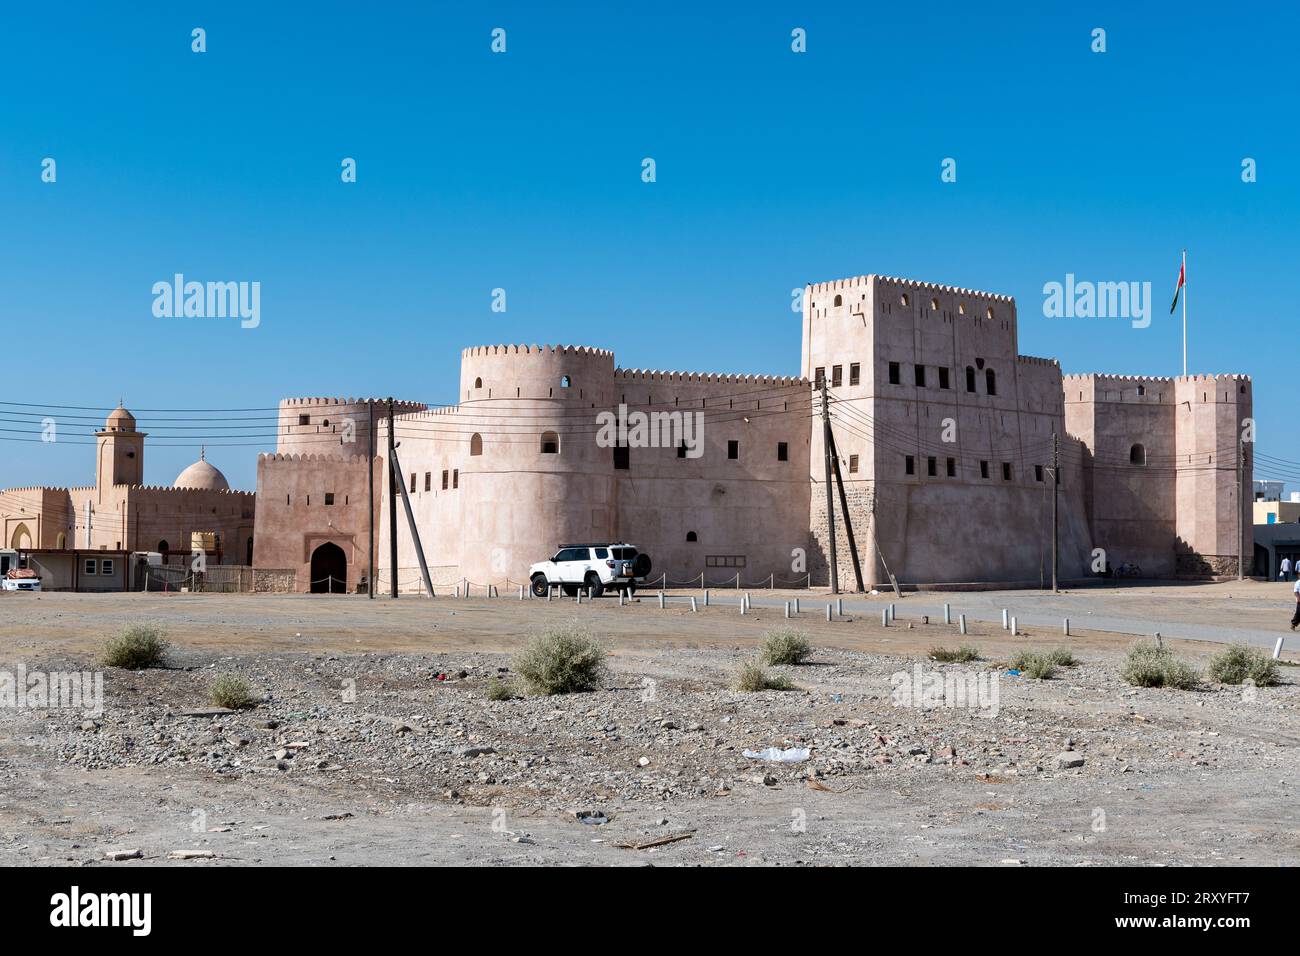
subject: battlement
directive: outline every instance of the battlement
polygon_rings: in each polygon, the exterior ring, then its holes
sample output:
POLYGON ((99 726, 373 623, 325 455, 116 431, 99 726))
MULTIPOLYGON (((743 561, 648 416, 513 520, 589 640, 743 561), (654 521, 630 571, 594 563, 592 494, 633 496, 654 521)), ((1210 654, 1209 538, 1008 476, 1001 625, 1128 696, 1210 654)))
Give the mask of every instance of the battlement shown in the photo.
POLYGON ((277 453, 259 453, 258 458, 259 466, 263 463, 271 464, 280 463, 327 462, 336 465, 341 463, 346 464, 365 463, 368 457, 364 455, 344 455, 277 453))
MULTIPOLYGON (((315 397, 283 398, 280 403, 281 409, 290 408, 301 409, 314 407, 321 408, 331 408, 366 405, 370 403, 386 408, 387 398, 349 398, 335 397, 331 398, 315 397)), ((394 405, 395 411, 398 407, 408 410, 418 409, 426 407, 425 403, 394 399, 394 405)))
POLYGON ((869 274, 860 276, 809 284, 806 288, 811 292, 839 291, 851 288, 860 288, 865 285, 886 283, 915 290, 955 295, 965 295, 988 300, 1014 304, 1014 297, 1007 295, 898 277, 875 274, 869 274))
POLYGON ((1016 361, 1021 364, 1042 366, 1045 367, 1059 368, 1059 361, 1055 359, 1044 358, 1024 355, 1016 355, 1016 361))
POLYGON ((504 355, 560 355, 569 354, 608 358, 612 359, 614 355, 613 351, 587 346, 552 345, 545 346, 517 344, 501 344, 467 348, 462 351, 462 358, 504 355))
POLYGON ((170 485, 161 486, 140 484, 127 486, 129 491, 146 491, 152 493, 163 492, 175 495, 209 495, 213 494, 252 497, 256 493, 229 489, 178 488, 170 485))
POLYGON ((689 384, 747 384, 770 385, 782 387, 806 386, 811 383, 805 378, 790 376, 751 375, 701 372, 669 371, 615 368, 614 373, 615 380, 623 382, 659 382, 689 384))

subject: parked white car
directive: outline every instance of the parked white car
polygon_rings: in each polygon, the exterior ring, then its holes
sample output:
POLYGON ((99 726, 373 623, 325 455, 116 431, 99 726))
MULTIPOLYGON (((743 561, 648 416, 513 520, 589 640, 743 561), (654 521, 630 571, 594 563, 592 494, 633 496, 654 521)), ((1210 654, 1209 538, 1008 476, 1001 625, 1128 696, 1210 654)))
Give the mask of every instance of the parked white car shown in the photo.
POLYGON ((33 570, 16 568, 8 571, 0 580, 0 588, 6 591, 41 591, 41 577, 33 570))
POLYGON ((651 568, 650 556, 640 553, 634 546, 624 543, 602 544, 564 544, 550 560, 531 565, 529 571, 531 589, 534 596, 545 597, 551 586, 561 586, 569 596, 576 594, 579 587, 589 588, 594 596, 600 596, 605 589, 624 590, 630 595, 635 592, 637 585, 643 583, 651 568))

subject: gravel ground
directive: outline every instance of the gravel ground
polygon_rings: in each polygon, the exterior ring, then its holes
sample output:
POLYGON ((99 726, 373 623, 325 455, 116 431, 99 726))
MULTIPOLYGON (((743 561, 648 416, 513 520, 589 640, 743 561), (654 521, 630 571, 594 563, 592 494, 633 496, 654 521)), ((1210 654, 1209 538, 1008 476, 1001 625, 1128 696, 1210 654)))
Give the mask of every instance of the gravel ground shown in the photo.
MULTIPOLYGON (((257 636, 287 604, 310 619, 310 606, 262 597, 268 612, 258 623, 224 625, 235 653, 213 649, 215 634, 177 640, 164 670, 104 670, 104 713, 0 708, 0 864, 140 865, 140 861, 104 862, 109 850, 140 850, 146 864, 179 850, 211 855, 172 865, 446 863, 683 864, 1279 864, 1300 857, 1296 802, 1299 687, 1289 666, 1279 687, 1252 690, 1209 684, 1194 692, 1131 688, 1117 677, 1126 638, 1085 633, 1071 643, 1081 663, 1044 682, 1006 674, 1002 659, 1016 646, 1054 646, 1047 636, 973 635, 986 661, 937 665, 920 649, 950 639, 950 629, 801 621, 816 649, 810 664, 782 668, 798 689, 746 694, 731 689, 735 672, 775 620, 755 621, 606 604, 583 613, 583 624, 609 641, 611 676, 598 692, 489 701, 487 682, 510 673, 509 650, 454 650, 492 644, 527 616, 536 625, 579 616, 576 608, 507 603, 455 609, 467 632, 442 604, 437 650, 367 653, 341 637, 327 650, 285 651, 276 635, 257 636), (997 677, 998 707, 993 709, 895 706, 893 676, 920 665, 926 673, 997 677), (249 711, 218 713, 207 701, 207 684, 222 671, 245 675, 263 702, 249 711), (788 765, 743 756, 744 749, 808 748, 809 760, 788 765)), ((0 664, 52 671, 94 668, 74 618, 46 647, 38 637, 0 664)), ((243 617, 246 599, 206 596, 148 615, 188 634, 185 615, 243 617)), ((331 606, 329 615, 364 615, 373 604, 331 606)), ((1177 645, 1199 663, 1218 647, 1177 645)), ((48 594, 42 613, 67 614, 48 594)))

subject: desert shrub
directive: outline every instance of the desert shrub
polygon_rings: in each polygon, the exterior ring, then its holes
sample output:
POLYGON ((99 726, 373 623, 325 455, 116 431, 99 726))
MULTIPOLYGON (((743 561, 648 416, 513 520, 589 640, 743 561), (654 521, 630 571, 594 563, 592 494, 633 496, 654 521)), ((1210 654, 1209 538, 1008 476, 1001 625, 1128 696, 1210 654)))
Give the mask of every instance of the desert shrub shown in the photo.
POLYGON ((1212 680, 1222 683, 1238 685, 1248 680, 1252 681, 1256 686, 1271 686, 1278 683, 1279 677, 1277 662, 1257 650, 1240 645, 1234 645, 1214 657, 1210 662, 1207 673, 1212 680))
POLYGON ((243 709, 252 707, 256 702, 248 682, 238 675, 226 673, 216 677, 209 686, 210 701, 216 706, 231 709, 243 709))
POLYGON ((163 638, 163 632, 158 626, 139 624, 129 627, 119 635, 107 641, 103 653, 103 663, 107 666, 136 670, 159 666, 162 662, 169 645, 163 638))
POLYGON ((786 691, 793 689, 793 685, 787 676, 769 674, 759 661, 752 660, 744 663, 737 675, 736 686, 739 691, 746 692, 756 692, 768 690, 786 691))
POLYGON ((494 676, 487 685, 486 694, 487 699, 493 701, 503 701, 513 699, 516 695, 510 682, 504 680, 499 677, 494 676))
POLYGON ((1121 672, 1122 679, 1132 685, 1142 687, 1168 687, 1176 689, 1192 689, 1200 682, 1199 674, 1190 664, 1176 657, 1167 649, 1153 642, 1144 641, 1136 644, 1130 649, 1121 672))
POLYGON ((767 632, 760 655, 761 662, 769 666, 782 665, 797 665, 803 663, 811 654, 812 648, 803 633, 791 628, 777 628, 767 632))
POLYGON ((1065 647, 1059 647, 1048 651, 1043 655, 1045 659, 1060 667, 1071 667, 1075 666, 1079 663, 1069 648, 1065 647))
POLYGON ((585 630, 575 625, 564 625, 549 628, 533 637, 515 658, 512 665, 527 692, 536 695, 552 695, 594 690, 609 671, 605 662, 606 651, 603 645, 585 630))
POLYGON ((966 663, 980 660, 979 648, 969 645, 963 645, 955 649, 940 647, 932 647, 929 652, 929 656, 934 660, 941 663, 966 663))
POLYGON ((1019 667, 1023 675, 1032 679, 1045 680, 1053 678, 1058 666, 1046 656, 1038 654, 1029 654, 1023 661, 1019 667))

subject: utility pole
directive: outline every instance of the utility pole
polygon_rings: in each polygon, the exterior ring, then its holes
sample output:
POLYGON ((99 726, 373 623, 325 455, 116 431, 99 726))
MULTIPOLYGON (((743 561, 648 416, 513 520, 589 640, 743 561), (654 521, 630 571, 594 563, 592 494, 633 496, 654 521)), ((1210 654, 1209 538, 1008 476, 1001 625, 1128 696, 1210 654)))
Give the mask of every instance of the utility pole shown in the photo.
POLYGON ((1058 558, 1059 554, 1058 539, 1059 485, 1059 434, 1053 431, 1052 440, 1053 457, 1052 472, 1053 491, 1052 504, 1052 587, 1053 593, 1059 593, 1058 580, 1058 558))
POLYGON ((391 598, 398 598, 397 537, 397 497, 399 493, 395 483, 403 480, 401 475, 397 473, 395 463, 394 406, 393 400, 390 396, 387 400, 388 434, 388 456, 390 480, 389 514, 390 542, 391 598))
POLYGON ((844 520, 846 532, 855 578, 857 593, 863 593, 865 589, 849 509, 839 461, 832 430, 830 436, 830 446, 833 465, 835 482, 837 487, 841 510, 844 520))
POLYGON ((375 571, 374 548, 375 544, 374 525, 374 475, 373 468, 375 457, 375 428, 373 400, 367 399, 368 452, 367 456, 368 482, 368 584, 367 588, 368 600, 375 599, 375 571))
POLYGON ((1238 581, 1244 581, 1244 558, 1245 544, 1243 538, 1243 514, 1246 496, 1244 494, 1245 448, 1240 430, 1238 434, 1236 513, 1237 517, 1236 523, 1238 552, 1238 581))
POLYGON ((824 476, 826 491, 826 507, 828 526, 831 593, 839 594, 837 551, 832 482, 832 439, 829 415, 829 404, 825 373, 823 373, 821 382, 824 452, 824 476))

